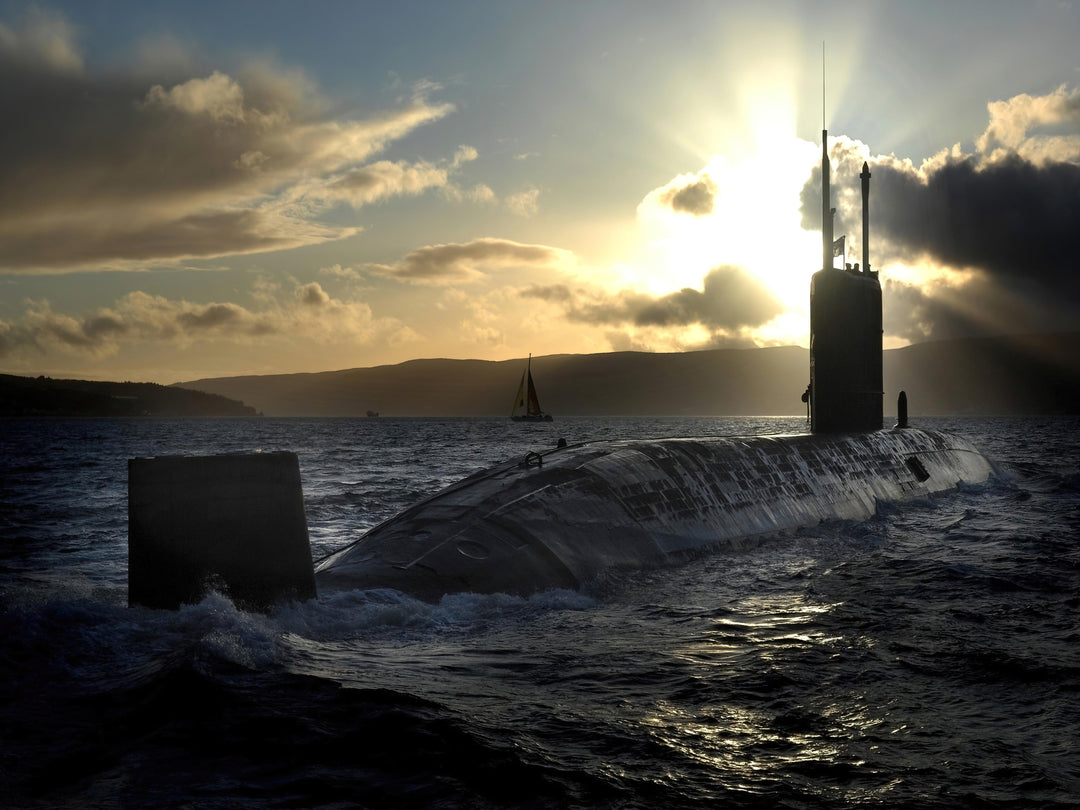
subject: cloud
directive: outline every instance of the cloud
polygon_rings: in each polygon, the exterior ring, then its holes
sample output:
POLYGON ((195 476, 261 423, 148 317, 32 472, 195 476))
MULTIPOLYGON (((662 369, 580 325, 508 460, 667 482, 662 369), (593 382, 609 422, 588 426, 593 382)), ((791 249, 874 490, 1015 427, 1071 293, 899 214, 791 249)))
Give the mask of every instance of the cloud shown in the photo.
POLYGON ((429 188, 446 186, 448 182, 448 170, 424 162, 413 164, 401 162, 380 161, 348 172, 325 186, 326 196, 339 196, 357 207, 379 200, 394 196, 419 194, 429 188))
MULTIPOLYGON (((863 144, 840 137, 831 146, 834 203, 837 207, 836 234, 848 233, 849 244, 861 234, 861 196, 858 176, 863 159, 868 161, 872 173, 870 207, 872 264, 879 268, 893 261, 908 264, 930 263, 950 268, 980 270, 981 276, 967 291, 987 300, 1010 296, 1018 313, 1040 308, 1060 314, 1064 298, 1074 319, 1080 316, 1080 275, 1077 271, 1080 236, 1080 138, 1044 135, 1041 127, 1080 122, 1080 92, 1060 89, 1044 97, 1021 96, 989 105, 990 119, 987 129, 977 140, 977 152, 967 153, 958 146, 938 154, 919 167, 892 156, 873 156, 863 144)), ((946 297, 944 286, 930 286, 922 296, 920 321, 931 333, 955 332, 962 326, 988 328, 985 319, 948 317, 943 307, 951 300, 954 314, 960 301, 946 297), (941 329, 926 325, 934 316, 941 320, 941 329)), ((820 170, 815 170, 802 192, 803 227, 820 228, 820 170)), ((1025 327, 1019 315, 1014 323, 994 323, 994 331, 1016 331, 1025 327)))
POLYGON ((976 141, 976 149, 982 154, 993 154, 995 146, 1011 151, 1030 150, 1032 154, 1044 151, 1035 147, 1048 141, 1056 145, 1059 150, 1049 150, 1044 159, 1074 159, 1080 149, 1080 139, 1075 135, 1065 138, 1037 134, 1032 137, 1031 130, 1040 127, 1052 127, 1064 124, 1075 130, 1080 124, 1080 89, 1069 90, 1066 85, 1062 85, 1048 95, 1033 97, 1027 94, 1021 94, 1010 99, 991 102, 988 106, 990 120, 986 130, 976 141))
MULTIPOLYGON (((864 145, 841 138, 829 151, 833 159, 833 196, 837 207, 836 234, 848 233, 851 240, 861 235, 861 196, 858 173, 865 158, 872 173, 870 206, 872 262, 878 265, 891 261, 914 261, 923 255, 955 268, 978 267, 999 278, 1017 277, 1068 282, 1080 244, 1080 209, 1074 204, 1080 193, 1080 165, 1070 162, 1050 162, 1039 165, 1011 153, 986 162, 976 156, 951 154, 920 169, 892 157, 870 156, 864 145)), ((816 170, 803 191, 803 227, 820 227, 820 171, 816 170)))
POLYGON ((367 303, 334 299, 316 282, 296 286, 292 293, 278 297, 264 296, 261 308, 254 309, 232 302, 193 303, 135 291, 127 294, 108 306, 78 317, 54 311, 48 301, 29 301, 22 317, 14 322, 0 322, 0 358, 27 352, 43 354, 59 351, 97 358, 113 355, 125 344, 165 343, 183 347, 201 339, 249 344, 274 339, 286 342, 305 337, 323 341, 362 341, 378 339, 401 342, 416 334, 395 319, 375 318, 367 303))
POLYGON ((51 229, 8 233, 0 238, 0 263, 10 268, 34 268, 39 273, 68 271, 76 248, 79 264, 101 268, 117 260, 149 261, 167 258, 204 257, 285 249, 343 237, 355 233, 360 229, 346 227, 328 228, 313 222, 268 211, 248 210, 223 210, 205 213, 195 213, 155 223, 134 216, 130 221, 112 222, 103 234, 98 218, 99 212, 91 212, 86 216, 55 223, 51 229))
POLYGON ((356 268, 348 267, 344 267, 338 263, 327 267, 320 268, 319 273, 325 275, 338 277, 355 281, 361 279, 362 275, 361 271, 356 268))
POLYGON ((395 107, 355 120, 329 118, 317 90, 304 75, 251 62, 231 76, 217 69, 186 76, 162 73, 149 79, 146 68, 97 73, 85 70, 70 28, 61 18, 36 12, 20 30, 0 25, 0 171, 10 192, 0 197, 0 269, 9 272, 55 271, 274 250, 347 237, 358 229, 319 221, 320 214, 337 204, 362 205, 391 196, 449 186, 449 175, 477 156, 465 145, 441 163, 367 162, 395 141, 452 113, 453 105, 430 101, 431 84, 419 85, 395 107))
POLYGON ((145 104, 150 105, 159 105, 164 108, 170 107, 192 116, 204 115, 216 122, 243 122, 245 115, 243 99, 244 95, 243 90, 235 80, 215 70, 208 78, 195 78, 175 86, 167 91, 160 85, 153 85, 147 94, 145 104))
POLYGON ((305 188, 293 197, 324 203, 344 201, 356 207, 397 196, 414 196, 433 188, 441 189, 449 199, 486 202, 495 196, 489 187, 478 185, 470 189, 461 189, 452 180, 453 174, 478 157, 477 149, 469 146, 460 146, 451 159, 437 163, 422 161, 411 163, 404 161, 381 161, 353 168, 342 174, 329 177, 305 188))
POLYGON ((398 262, 389 265, 371 264, 366 266, 369 271, 405 281, 436 284, 475 280, 490 271, 519 267, 553 268, 570 266, 573 258, 567 251, 542 245, 524 244, 502 239, 482 238, 468 243, 425 246, 410 253, 398 262))
POLYGON ((298 288, 296 292, 297 299, 302 305, 312 307, 323 307, 329 305, 332 299, 330 297, 317 282, 312 282, 298 288))
POLYGON ((506 206, 513 214, 524 217, 529 217, 535 215, 538 211, 538 198, 541 191, 537 188, 532 188, 527 190, 510 195, 506 197, 505 202, 506 206))
POLYGON ((494 202, 496 198, 494 191, 485 184, 477 184, 472 187, 461 192, 463 198, 473 202, 482 203, 487 203, 494 202))
POLYGON ((467 145, 460 145, 453 158, 452 163, 453 168, 458 168, 466 163, 474 161, 478 158, 478 153, 475 148, 467 145))
POLYGON ((1032 279, 1051 285, 1063 283, 1077 290, 1076 259, 1080 252, 1080 166, 1053 162, 1039 167, 1015 154, 988 165, 979 166, 974 159, 952 160, 920 182, 913 176, 883 167, 883 202, 874 207, 875 219, 889 240, 903 247, 906 255, 929 254, 942 263, 956 267, 974 266, 988 271, 997 279, 1032 279))
POLYGON ((63 17, 31 5, 16 31, 0 22, 0 60, 31 66, 40 66, 53 71, 69 73, 81 73, 84 67, 83 60, 78 50, 74 28, 63 17))
POLYGON ((783 311, 780 302, 758 281, 739 267, 723 266, 714 269, 705 276, 701 290, 686 288, 665 295, 655 296, 633 291, 623 291, 614 295, 572 289, 565 285, 533 286, 522 292, 523 296, 547 301, 561 307, 569 320, 592 325, 629 325, 637 327, 671 328, 698 325, 713 332, 732 333, 764 324, 783 311))
POLYGON ((717 188, 711 177, 705 173, 701 173, 688 183, 686 175, 681 175, 662 189, 660 199, 675 211, 700 216, 712 213, 714 206, 714 200, 717 188))

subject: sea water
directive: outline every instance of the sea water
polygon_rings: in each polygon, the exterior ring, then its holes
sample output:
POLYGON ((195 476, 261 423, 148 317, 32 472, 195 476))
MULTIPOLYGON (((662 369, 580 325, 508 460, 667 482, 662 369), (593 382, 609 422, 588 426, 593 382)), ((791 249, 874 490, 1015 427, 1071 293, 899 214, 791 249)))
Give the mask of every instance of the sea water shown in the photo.
POLYGON ((529 597, 457 594, 430 605, 388 590, 343 592, 262 614, 244 613, 218 593, 175 612, 126 607, 127 458, 138 456, 286 450, 298 452, 313 553, 318 560, 404 507, 475 470, 555 443, 616 438, 805 432, 804 419, 567 419, 536 425, 493 419, 4 420, 0 430, 0 807, 664 807, 1074 807, 1080 804, 1080 419, 1058 418, 918 420, 918 425, 962 433, 988 454, 1000 469, 990 482, 942 497, 885 507, 866 523, 831 523, 764 540, 740 552, 719 549, 668 567, 610 575, 579 591, 549 591, 529 597))

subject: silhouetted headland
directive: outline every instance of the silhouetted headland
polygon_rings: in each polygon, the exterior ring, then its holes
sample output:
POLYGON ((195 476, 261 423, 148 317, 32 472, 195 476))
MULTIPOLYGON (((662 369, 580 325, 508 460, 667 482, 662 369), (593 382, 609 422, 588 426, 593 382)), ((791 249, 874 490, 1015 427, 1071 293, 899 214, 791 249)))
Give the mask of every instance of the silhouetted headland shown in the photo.
POLYGON ((154 383, 114 382, 56 379, 42 376, 35 378, 0 374, 0 416, 111 417, 176 417, 255 416, 256 409, 220 394, 184 388, 170 387, 154 383))

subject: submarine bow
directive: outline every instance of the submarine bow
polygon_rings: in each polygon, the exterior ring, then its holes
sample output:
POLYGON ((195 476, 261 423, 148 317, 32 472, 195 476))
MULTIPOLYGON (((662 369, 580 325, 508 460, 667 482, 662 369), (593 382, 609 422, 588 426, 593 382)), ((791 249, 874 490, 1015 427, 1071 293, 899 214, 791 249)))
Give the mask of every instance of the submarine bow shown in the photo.
POLYGON ((369 531, 362 539, 320 561, 315 572, 320 589, 394 588, 428 600, 456 591, 527 594, 550 588, 578 588, 608 569, 634 569, 671 561, 692 550, 722 546, 737 548, 758 537, 834 520, 861 520, 873 516, 879 503, 922 497, 988 479, 992 464, 966 440, 948 434, 910 429, 847 435, 631 440, 576 445, 490 468, 447 488, 369 531))

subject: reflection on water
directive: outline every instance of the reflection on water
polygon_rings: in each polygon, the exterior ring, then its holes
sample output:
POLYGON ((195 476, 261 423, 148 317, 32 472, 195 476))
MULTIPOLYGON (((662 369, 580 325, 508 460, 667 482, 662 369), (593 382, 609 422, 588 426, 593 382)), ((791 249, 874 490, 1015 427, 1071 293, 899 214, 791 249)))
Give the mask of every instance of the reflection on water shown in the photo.
POLYGON ((798 431, 803 420, 565 420, 524 432, 507 420, 44 420, 0 424, 6 476, 0 476, 0 718, 5 733, 0 767, 9 806, 254 807, 316 806, 503 807, 1076 807, 1080 802, 1075 752, 1080 676, 1075 653, 1080 566, 1077 420, 986 420, 948 423, 1004 460, 1001 479, 944 498, 887 509, 863 524, 830 524, 654 570, 608 576, 581 592, 553 591, 527 598, 459 593, 431 606, 392 591, 344 592, 263 615, 245 614, 218 594, 176 613, 126 608, 126 458, 139 455, 291 449, 300 453, 305 502, 316 558, 416 499, 487 464, 567 441, 625 437, 798 431))
MULTIPOLYGON (((826 660, 839 654, 841 637, 828 633, 820 620, 839 605, 818 603, 806 592, 747 594, 731 600, 722 615, 714 617, 700 635, 672 652, 687 662, 702 681, 735 681, 741 688, 724 693, 720 699, 687 704, 659 700, 642 720, 657 742, 724 775, 723 783, 732 790, 763 795, 789 777, 791 772, 825 762, 834 763, 845 758, 841 742, 859 737, 862 730, 882 722, 880 714, 873 718, 857 692, 851 692, 843 703, 835 700, 817 711, 807 706, 788 706, 784 696, 794 682, 782 673, 796 659, 826 660)), ((851 759, 849 766, 860 767, 862 760, 851 759)))

